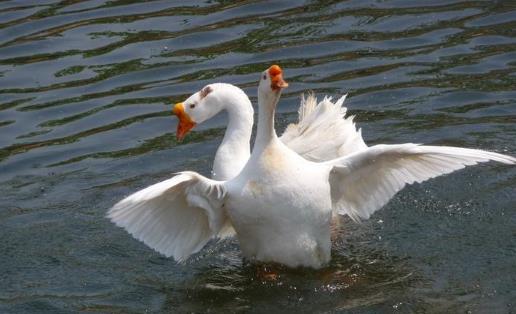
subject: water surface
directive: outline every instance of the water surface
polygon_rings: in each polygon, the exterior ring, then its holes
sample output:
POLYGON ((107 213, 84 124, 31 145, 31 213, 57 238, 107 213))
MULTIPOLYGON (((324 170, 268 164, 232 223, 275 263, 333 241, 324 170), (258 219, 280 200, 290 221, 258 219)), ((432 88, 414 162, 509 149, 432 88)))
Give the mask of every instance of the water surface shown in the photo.
POLYGON ((273 63, 281 63, 290 86, 281 100, 276 124, 280 130, 295 119, 300 93, 312 89, 318 96, 350 94, 346 104, 356 119, 368 144, 409 142, 472 147, 516 155, 516 6, 510 1, 273 1, 41 1, 0 1, 0 239, 0 313, 117 312, 256 312, 277 311, 374 313, 383 312, 514 312, 516 307, 516 168, 492 164, 478 166, 405 189, 363 225, 346 220, 334 245, 331 265, 319 271, 283 270, 276 282, 261 282, 250 265, 243 264, 236 240, 214 243, 182 265, 152 251, 103 218, 108 208, 126 195, 187 168, 209 176, 214 153, 223 136, 226 117, 222 114, 199 127, 180 144, 175 139, 176 120, 170 117, 171 106, 211 82, 229 82, 244 88, 255 104, 259 73, 273 63))

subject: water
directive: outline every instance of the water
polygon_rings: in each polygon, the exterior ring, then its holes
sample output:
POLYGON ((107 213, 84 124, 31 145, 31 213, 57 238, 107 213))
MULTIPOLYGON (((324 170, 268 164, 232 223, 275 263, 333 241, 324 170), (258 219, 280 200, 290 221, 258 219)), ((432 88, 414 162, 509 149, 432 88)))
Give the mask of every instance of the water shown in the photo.
POLYGON ((516 167, 491 164, 474 167, 406 189, 363 225, 346 221, 334 246, 331 264, 323 270, 282 270, 278 281, 261 283, 252 266, 243 264, 236 240, 214 243, 182 265, 158 255, 103 218, 108 208, 123 197, 185 168, 209 175, 214 153, 223 135, 226 119, 223 114, 197 128, 182 144, 175 141, 176 120, 170 116, 171 106, 212 81, 231 82, 244 88, 255 104, 258 73, 273 63, 280 63, 290 84, 282 99, 277 119, 279 130, 295 119, 300 94, 307 90, 335 96, 350 92, 347 104, 369 144, 410 142, 482 148, 516 155, 516 6, 509 1, 432 1, 261 2, 199 1, 42 1, 0 1, 0 253, 0 313, 121 312, 258 312, 275 311, 376 313, 381 312, 484 312, 499 313, 516 312, 516 167))

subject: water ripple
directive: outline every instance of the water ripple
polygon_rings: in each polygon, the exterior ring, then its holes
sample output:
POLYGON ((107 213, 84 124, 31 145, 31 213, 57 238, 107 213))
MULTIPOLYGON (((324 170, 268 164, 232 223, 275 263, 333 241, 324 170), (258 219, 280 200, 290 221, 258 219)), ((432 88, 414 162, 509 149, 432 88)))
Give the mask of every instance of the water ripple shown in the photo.
POLYGON ((280 105, 277 122, 280 129, 295 120, 300 93, 308 91, 336 96, 349 92, 348 105, 369 143, 419 142, 474 147, 516 154, 516 7, 510 2, 440 0, 427 3, 404 1, 193 1, 181 3, 170 1, 64 1, 0 1, 0 195, 1 260, 0 312, 57 312, 65 310, 102 312, 233 311, 255 312, 257 308, 306 311, 423 312, 507 311, 515 298, 513 261, 516 257, 513 235, 515 171, 499 167, 480 167, 422 185, 408 188, 364 225, 348 224, 336 244, 331 265, 320 271, 282 271, 279 283, 258 283, 253 266, 243 265, 236 241, 214 243, 183 266, 159 256, 114 227, 104 219, 105 210, 124 195, 168 177, 178 170, 191 169, 209 175, 212 157, 222 137, 227 119, 222 115, 202 125, 180 144, 175 139, 176 120, 170 117, 171 104, 182 100, 208 83, 222 81, 240 85, 256 103, 256 82, 260 72, 274 62, 281 64, 290 83, 280 105))

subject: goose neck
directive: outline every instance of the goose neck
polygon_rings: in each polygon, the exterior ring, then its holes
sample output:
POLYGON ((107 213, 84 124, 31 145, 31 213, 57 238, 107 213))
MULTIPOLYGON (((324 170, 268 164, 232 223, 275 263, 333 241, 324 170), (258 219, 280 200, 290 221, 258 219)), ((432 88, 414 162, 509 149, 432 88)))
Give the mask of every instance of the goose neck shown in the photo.
POLYGON ((258 121, 257 134, 255 146, 255 150, 257 147, 258 149, 266 147, 268 144, 277 139, 274 122, 275 111, 276 105, 279 99, 279 93, 271 95, 263 93, 259 91, 258 94, 258 104, 259 110, 258 121))

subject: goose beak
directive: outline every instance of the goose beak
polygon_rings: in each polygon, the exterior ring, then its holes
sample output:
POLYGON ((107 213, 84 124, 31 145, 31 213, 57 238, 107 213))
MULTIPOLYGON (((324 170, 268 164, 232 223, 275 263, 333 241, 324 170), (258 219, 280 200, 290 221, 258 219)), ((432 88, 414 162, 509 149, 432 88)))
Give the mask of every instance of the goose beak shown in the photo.
POLYGON ((275 91, 278 91, 284 88, 288 87, 288 83, 283 79, 282 74, 282 69, 277 65, 273 65, 268 69, 271 80, 271 89, 275 91))
POLYGON ((179 122, 177 128, 176 137, 178 141, 181 141, 185 136, 196 124, 191 118, 184 110, 184 106, 183 103, 176 103, 173 109, 173 114, 177 116, 179 120, 179 122))

